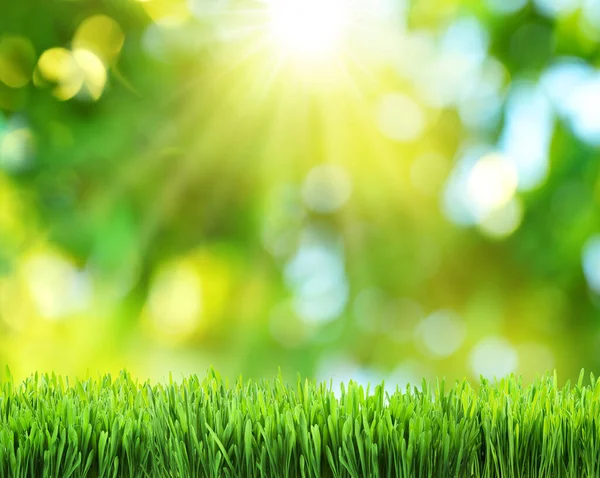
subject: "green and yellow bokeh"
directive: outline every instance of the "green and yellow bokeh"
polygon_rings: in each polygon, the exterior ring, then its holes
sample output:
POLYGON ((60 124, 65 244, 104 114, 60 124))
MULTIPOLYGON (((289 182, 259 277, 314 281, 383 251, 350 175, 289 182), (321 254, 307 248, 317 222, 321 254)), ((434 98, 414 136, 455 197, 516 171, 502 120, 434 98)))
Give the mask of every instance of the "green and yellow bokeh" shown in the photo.
POLYGON ((40 2, 27 0, 4 5, 0 11, 0 362, 8 364, 16 378, 43 370, 81 376, 126 368, 136 376, 155 379, 203 371, 212 364, 225 376, 271 376, 281 367, 283 375, 403 383, 442 375, 451 379, 517 373, 529 379, 555 367, 565 379, 600 367, 600 9, 590 0, 260 0, 121 0, 40 2))

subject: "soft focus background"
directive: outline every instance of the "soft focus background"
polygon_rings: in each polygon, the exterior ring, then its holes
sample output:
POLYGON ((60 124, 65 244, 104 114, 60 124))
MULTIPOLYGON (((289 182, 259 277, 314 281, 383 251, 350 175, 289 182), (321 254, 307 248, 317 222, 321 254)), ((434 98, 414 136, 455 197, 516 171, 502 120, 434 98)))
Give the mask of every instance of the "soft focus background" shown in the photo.
POLYGON ((596 0, 256 0, 92 0, 0 1, 0 358, 19 379, 37 370, 83 375, 127 368, 138 377, 155 379, 205 371, 211 364, 228 377, 272 377, 280 366, 284 377, 294 380, 297 372, 320 379, 374 381, 385 379, 392 385, 445 375, 449 379, 521 373, 527 380, 555 366, 564 380, 583 368, 600 371, 600 69, 600 3, 596 0))

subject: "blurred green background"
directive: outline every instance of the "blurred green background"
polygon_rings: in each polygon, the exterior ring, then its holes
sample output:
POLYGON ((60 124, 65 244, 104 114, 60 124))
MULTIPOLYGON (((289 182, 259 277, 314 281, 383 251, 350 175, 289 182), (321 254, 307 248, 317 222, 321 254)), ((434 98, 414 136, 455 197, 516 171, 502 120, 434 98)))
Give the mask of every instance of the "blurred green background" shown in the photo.
POLYGON ((404 382, 444 375, 449 378, 520 374, 529 379, 555 366, 563 378, 574 377, 581 368, 600 370, 600 3, 595 0, 263 0, 146 0, 3 0, 0 9, 0 359, 19 378, 38 370, 83 375, 126 368, 143 379, 204 372, 210 364, 229 377, 273 376, 280 365, 284 376, 293 380, 297 372, 320 379, 404 382))

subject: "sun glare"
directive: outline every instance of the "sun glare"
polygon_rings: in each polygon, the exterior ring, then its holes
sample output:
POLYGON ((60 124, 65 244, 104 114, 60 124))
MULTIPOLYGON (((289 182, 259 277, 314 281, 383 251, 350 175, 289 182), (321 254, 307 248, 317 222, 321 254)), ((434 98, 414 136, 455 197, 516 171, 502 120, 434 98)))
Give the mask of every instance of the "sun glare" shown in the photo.
POLYGON ((343 36, 345 11, 342 0, 269 0, 270 24, 274 42, 284 55, 294 57, 298 59, 312 61, 326 59, 334 54, 340 45, 343 36))

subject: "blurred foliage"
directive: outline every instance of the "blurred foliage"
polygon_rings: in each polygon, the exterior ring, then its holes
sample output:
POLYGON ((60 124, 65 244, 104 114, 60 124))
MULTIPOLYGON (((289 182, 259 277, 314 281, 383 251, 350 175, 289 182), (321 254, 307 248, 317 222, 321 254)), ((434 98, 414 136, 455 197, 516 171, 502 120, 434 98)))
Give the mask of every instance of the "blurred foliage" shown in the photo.
POLYGON ((593 0, 431 0, 408 3, 399 0, 305 3, 222 0, 111 0, 46 2, 27 0, 3 5, 0 12, 0 361, 8 362, 18 376, 53 368, 64 373, 128 368, 140 376, 162 377, 167 371, 198 372, 213 364, 228 374, 269 375, 278 364, 290 378, 298 372, 336 378, 414 380, 424 375, 473 376, 518 372, 530 377, 556 366, 565 376, 600 367, 600 206, 600 74, 599 70, 600 9, 593 0))

